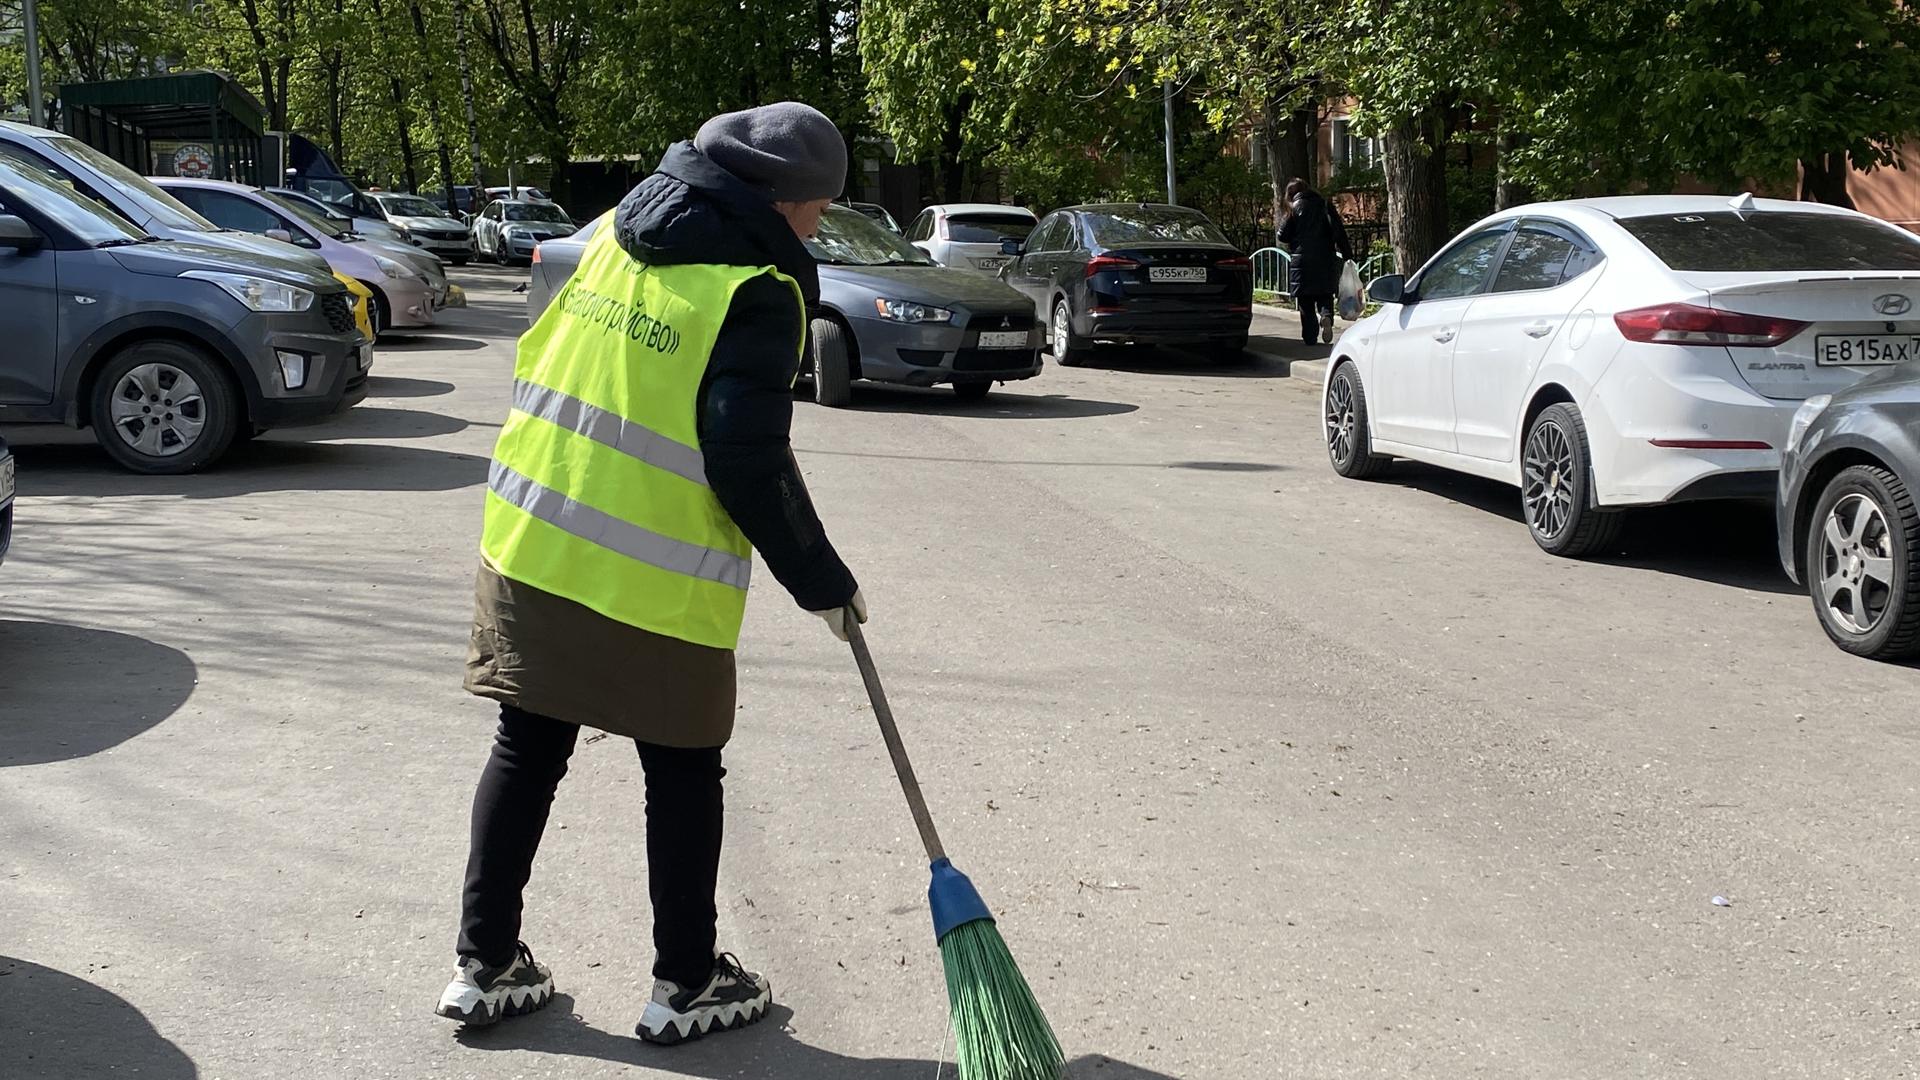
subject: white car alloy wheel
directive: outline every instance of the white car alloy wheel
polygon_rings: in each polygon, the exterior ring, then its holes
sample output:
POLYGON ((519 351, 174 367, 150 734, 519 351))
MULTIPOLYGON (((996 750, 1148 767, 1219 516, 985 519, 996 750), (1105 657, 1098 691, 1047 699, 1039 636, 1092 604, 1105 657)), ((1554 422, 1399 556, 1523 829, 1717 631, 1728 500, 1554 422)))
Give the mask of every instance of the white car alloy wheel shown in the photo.
POLYGON ((1894 582, 1891 536, 1885 512, 1867 494, 1855 492, 1846 494, 1830 510, 1822 528, 1819 558, 1816 565, 1815 586, 1831 618, 1842 629, 1857 636, 1871 634, 1888 614, 1894 582))
POLYGON ((1523 450, 1521 492, 1525 519, 1536 543, 1550 554, 1576 558, 1594 554, 1612 544, 1620 532, 1622 515, 1593 506, 1590 494, 1592 460, 1585 425, 1577 408, 1569 403, 1557 403, 1542 410, 1529 428, 1523 450))
POLYGON ((169 458, 190 451, 203 435, 206 419, 206 401, 200 387, 188 373, 166 363, 147 363, 129 370, 118 381, 111 395, 111 419, 113 430, 129 448, 148 458, 169 458))

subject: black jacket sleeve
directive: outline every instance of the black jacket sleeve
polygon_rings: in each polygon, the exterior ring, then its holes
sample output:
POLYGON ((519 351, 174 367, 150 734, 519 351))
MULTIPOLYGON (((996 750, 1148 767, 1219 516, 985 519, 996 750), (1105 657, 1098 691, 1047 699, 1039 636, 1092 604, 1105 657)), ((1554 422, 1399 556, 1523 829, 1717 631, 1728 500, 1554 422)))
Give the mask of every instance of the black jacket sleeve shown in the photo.
POLYGON ((1350 240, 1342 218, 1337 211, 1329 204, 1328 213, 1334 236, 1336 252, 1344 260, 1353 260, 1354 256, 1350 240))
POLYGON ((805 323, 792 287, 770 276, 760 276, 738 288, 712 353, 701 391, 698 423, 708 482, 723 507, 802 609, 818 611, 847 605, 857 583, 826 537, 792 454, 789 440, 793 403, 792 384, 798 368, 798 347, 805 323))

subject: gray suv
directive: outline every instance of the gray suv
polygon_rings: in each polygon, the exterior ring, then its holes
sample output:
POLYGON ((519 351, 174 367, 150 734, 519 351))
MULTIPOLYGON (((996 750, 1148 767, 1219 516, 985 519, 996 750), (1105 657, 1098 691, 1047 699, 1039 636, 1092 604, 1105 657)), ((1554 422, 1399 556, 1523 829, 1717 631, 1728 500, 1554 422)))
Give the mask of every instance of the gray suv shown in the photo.
POLYGON ((0 161, 0 341, 0 423, 45 422, 92 428, 99 443, 118 462, 137 473, 186 473, 215 462, 234 442, 261 430, 330 417, 365 397, 371 354, 355 326, 350 295, 332 274, 269 256, 157 238, 45 172, 0 161))
POLYGON ((324 259, 289 243, 220 227, 181 203, 145 177, 97 149, 70 136, 30 125, 0 121, 0 162, 9 162, 46 173, 106 206, 144 232, 160 238, 183 241, 289 261, 330 274, 324 259))

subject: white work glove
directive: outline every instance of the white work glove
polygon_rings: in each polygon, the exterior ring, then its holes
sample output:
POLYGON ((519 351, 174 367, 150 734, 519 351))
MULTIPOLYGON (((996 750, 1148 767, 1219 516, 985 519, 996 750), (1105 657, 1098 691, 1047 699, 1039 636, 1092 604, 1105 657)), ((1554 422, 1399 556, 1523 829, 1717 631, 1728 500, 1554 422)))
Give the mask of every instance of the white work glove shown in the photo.
MULTIPOLYGON (((825 621, 832 632, 841 642, 849 642, 849 632, 845 622, 846 607, 810 612, 825 621)), ((868 620, 868 610, 862 593, 858 587, 849 604, 853 610, 859 624, 864 625, 868 620)))

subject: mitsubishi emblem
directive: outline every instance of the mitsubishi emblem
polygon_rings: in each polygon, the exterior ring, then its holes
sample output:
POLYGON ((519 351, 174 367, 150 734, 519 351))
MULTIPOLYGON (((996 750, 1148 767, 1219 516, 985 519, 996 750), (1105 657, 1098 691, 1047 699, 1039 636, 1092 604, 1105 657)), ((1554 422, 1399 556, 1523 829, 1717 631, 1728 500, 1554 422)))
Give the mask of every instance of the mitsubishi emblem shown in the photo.
POLYGON ((1010 317, 1003 317, 1001 329, 1010 329, 1011 325, 1010 317))
POLYGON ((1900 294, 1889 293, 1878 296, 1872 301, 1873 310, 1883 315, 1895 316, 1905 314, 1912 309, 1912 301, 1910 297, 1900 294))

